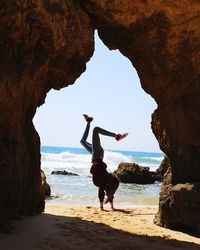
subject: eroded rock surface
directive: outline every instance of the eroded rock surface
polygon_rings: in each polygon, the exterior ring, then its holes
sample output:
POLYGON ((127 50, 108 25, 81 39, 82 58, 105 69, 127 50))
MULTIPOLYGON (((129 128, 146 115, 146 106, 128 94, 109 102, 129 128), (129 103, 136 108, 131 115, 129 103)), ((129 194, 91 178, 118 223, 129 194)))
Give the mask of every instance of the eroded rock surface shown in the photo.
MULTIPOLYGON (((0 198, 0 223, 18 214, 32 214, 43 211, 44 205, 44 198, 40 191, 40 156, 39 149, 40 143, 38 135, 33 126, 32 119, 38 106, 43 103, 47 92, 52 88, 58 89, 73 83, 78 76, 85 70, 85 64, 93 54, 93 24, 97 29, 101 38, 110 49, 119 49, 125 56, 129 58, 136 69, 140 78, 142 87, 156 100, 158 107, 152 118, 152 129, 160 145, 161 150, 169 157, 171 165, 171 176, 169 185, 164 179, 160 200, 163 204, 159 208, 157 224, 167 226, 180 202, 187 202, 188 197, 193 197, 191 201, 194 207, 199 208, 199 199, 194 199, 199 192, 198 185, 200 181, 200 135, 199 130, 200 90, 199 86, 200 72, 200 3, 196 0, 189 1, 133 0, 120 1, 108 0, 70 0, 66 1, 56 0, 21 1, 17 0, 2 0, 0 4, 0 98, 0 177, 1 181, 0 198), (179 188, 183 189, 185 184, 184 194, 179 188)), ((200 223, 200 213, 196 214, 196 220, 190 220, 190 212, 187 206, 183 206, 182 214, 188 215, 188 219, 183 221, 184 226, 197 230, 200 223)), ((173 227, 180 225, 180 218, 173 216, 173 227)))
POLYGON ((42 189, 44 194, 42 194, 46 197, 51 197, 51 188, 49 184, 48 184, 46 180, 46 176, 43 170, 41 168, 40 172, 41 176, 41 189, 42 189))
POLYGON ((122 183, 127 183, 146 184, 151 184, 155 182, 155 179, 149 171, 150 167, 140 166, 139 165, 134 163, 123 162, 119 164, 117 170, 114 171, 114 175, 116 175, 122 183))
POLYGON ((200 182, 194 183, 183 183, 185 184, 180 183, 172 186, 172 177, 171 168, 168 168, 167 172, 165 173, 165 177, 163 185, 160 192, 159 207, 160 210, 155 217, 154 222, 160 225, 165 227, 178 229, 189 230, 195 232, 199 232, 200 228, 200 225, 198 221, 199 216, 200 202, 200 198, 199 194, 200 190, 200 182))
POLYGON ((162 160, 158 169, 156 169, 155 174, 156 181, 162 182, 164 177, 164 175, 169 167, 170 167, 170 162, 168 157, 166 156, 165 155, 163 160, 162 160))
POLYGON ((40 142, 39 137, 33 125, 32 120, 38 106, 43 103, 47 92, 52 88, 58 89, 73 83, 86 68, 86 63, 93 54, 93 35, 94 31, 90 19, 78 1, 74 0, 63 1, 59 0, 42 0, 34 1, 26 0, 22 1, 18 0, 2 0, 0 4, 0 113, 0 186, 0 226, 5 221, 21 214, 25 215, 38 213, 44 211, 44 193, 41 189, 40 166, 40 142))

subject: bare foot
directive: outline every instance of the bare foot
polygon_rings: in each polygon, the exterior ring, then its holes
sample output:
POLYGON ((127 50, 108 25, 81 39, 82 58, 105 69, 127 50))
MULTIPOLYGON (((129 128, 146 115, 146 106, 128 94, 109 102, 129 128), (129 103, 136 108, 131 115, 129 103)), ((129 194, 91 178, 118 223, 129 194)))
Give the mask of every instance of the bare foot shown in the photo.
POLYGON ((128 133, 123 133, 125 134, 117 134, 115 138, 118 142, 119 141, 125 138, 126 136, 127 138, 128 133))
POLYGON ((104 210, 103 206, 103 202, 100 202, 100 210, 103 211, 104 210))
POLYGON ((91 122, 93 119, 93 117, 86 115, 88 114, 83 114, 84 117, 87 122, 91 122))

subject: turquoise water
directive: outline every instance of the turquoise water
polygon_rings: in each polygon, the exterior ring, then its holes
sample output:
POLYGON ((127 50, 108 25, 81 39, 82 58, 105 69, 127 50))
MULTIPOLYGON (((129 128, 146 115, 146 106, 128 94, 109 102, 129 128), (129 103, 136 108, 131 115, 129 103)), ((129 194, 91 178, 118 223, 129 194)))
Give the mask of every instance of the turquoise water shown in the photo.
MULTIPOLYGON (((57 198, 54 198, 47 201, 49 202, 69 204, 94 205, 98 205, 98 200, 97 195, 98 189, 93 185, 90 173, 91 159, 91 155, 83 148, 58 147, 48 146, 41 146, 41 167, 44 171, 47 178, 47 182, 51 185, 52 195, 57 198), (71 176, 51 175, 52 170, 64 170, 78 174, 80 176, 71 176)), ((158 198, 161 184, 157 183, 149 185, 125 184, 120 183, 120 185, 115 195, 115 203, 117 207, 130 206, 154 206, 158 204, 158 198)), ((107 164, 109 173, 117 169, 119 163, 124 162, 133 162, 142 166, 146 166, 150 167, 150 170, 154 171, 159 167, 160 163, 164 156, 164 154, 160 153, 136 152, 126 151, 110 150, 105 152, 104 160, 107 164)))

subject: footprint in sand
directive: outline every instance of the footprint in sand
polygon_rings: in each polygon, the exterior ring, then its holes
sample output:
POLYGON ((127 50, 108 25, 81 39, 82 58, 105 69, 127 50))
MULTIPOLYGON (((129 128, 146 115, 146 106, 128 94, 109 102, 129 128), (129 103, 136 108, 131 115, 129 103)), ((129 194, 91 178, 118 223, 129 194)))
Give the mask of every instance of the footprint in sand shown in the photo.
POLYGON ((93 214, 100 214, 100 212, 98 211, 94 211, 93 214))

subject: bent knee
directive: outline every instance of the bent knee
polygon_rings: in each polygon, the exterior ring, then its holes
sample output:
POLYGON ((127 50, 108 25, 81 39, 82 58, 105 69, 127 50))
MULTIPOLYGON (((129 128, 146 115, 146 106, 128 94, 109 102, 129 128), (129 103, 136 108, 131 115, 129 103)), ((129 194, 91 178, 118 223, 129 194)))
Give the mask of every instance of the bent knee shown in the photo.
POLYGON ((98 133, 100 129, 100 127, 96 126, 93 128, 93 133, 98 133))
POLYGON ((86 144, 86 141, 84 140, 80 140, 80 144, 83 146, 87 145, 86 144))

